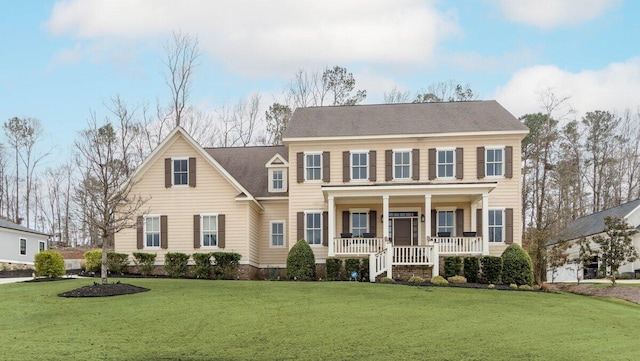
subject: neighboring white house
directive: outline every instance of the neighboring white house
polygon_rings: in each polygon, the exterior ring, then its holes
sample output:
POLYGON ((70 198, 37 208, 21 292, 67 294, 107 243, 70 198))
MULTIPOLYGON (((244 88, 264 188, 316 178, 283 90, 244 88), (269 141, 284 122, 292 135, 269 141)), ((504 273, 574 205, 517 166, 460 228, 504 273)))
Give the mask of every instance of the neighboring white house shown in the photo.
POLYGON ((16 265, 33 265, 35 254, 47 249, 47 240, 49 235, 0 218, 0 264, 16 265))
MULTIPOLYGON (((578 257, 579 247, 576 242, 582 237, 585 237, 590 240, 595 236, 604 234, 605 229, 604 220, 607 216, 616 216, 626 219, 629 226, 640 230, 640 198, 633 201, 589 215, 577 219, 559 233, 558 237, 547 244, 548 249, 560 240, 567 240, 571 245, 567 251, 569 260, 578 257)), ((555 277, 555 282, 577 281, 577 277, 584 279, 595 278, 597 270, 600 265, 600 259, 596 256, 593 260, 593 264, 585 269, 578 272, 578 266, 570 262, 559 268, 555 277)), ((640 270, 640 260, 621 266, 618 273, 635 273, 636 270, 640 270)), ((640 251, 640 232, 632 236, 634 246, 640 251)), ((547 280, 552 281, 552 272, 549 268, 547 271, 547 280)), ((597 250, 598 246, 595 242, 591 242, 590 246, 592 250, 597 250)))

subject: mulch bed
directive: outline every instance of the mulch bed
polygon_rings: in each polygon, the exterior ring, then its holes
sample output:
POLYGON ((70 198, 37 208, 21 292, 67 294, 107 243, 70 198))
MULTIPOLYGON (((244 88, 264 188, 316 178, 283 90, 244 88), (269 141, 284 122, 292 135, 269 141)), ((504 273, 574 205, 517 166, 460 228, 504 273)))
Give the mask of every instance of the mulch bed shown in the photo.
POLYGON ((96 284, 79 288, 65 293, 58 294, 59 297, 103 297, 123 295, 132 294, 149 291, 149 289, 119 282, 117 283, 103 285, 101 284, 96 284))

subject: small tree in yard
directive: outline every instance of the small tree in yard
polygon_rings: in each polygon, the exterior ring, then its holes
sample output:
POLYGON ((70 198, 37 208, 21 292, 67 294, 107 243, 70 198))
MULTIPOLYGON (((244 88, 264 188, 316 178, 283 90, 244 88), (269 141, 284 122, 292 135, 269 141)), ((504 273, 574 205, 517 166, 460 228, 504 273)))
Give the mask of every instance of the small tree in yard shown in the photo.
POLYGON ((590 243, 584 236, 578 240, 578 244, 579 248, 578 256, 573 258, 569 260, 569 263, 572 263, 576 265, 576 278, 579 285, 582 278, 581 272, 588 266, 592 263, 592 258, 594 253, 590 247, 590 243))
POLYGON ((610 269, 612 286, 616 286, 616 275, 620 267, 627 263, 634 262, 639 256, 638 252, 633 244, 632 236, 638 232, 629 226, 626 219, 614 216, 604 218, 606 236, 600 235, 593 237, 593 241, 600 246, 600 254, 602 259, 602 263, 605 269, 610 269))
POLYGON ((136 217, 146 200, 132 193, 134 182, 128 181, 129 165, 126 161, 129 147, 122 145, 116 131, 110 122, 99 127, 94 116, 87 129, 83 130, 75 143, 79 155, 78 164, 83 170, 83 178, 76 190, 76 198, 89 209, 81 215, 83 221, 92 229, 97 229, 102 242, 101 279, 101 284, 107 284, 108 259, 107 254, 114 236, 118 232, 126 228, 132 228, 136 226, 136 217))
POLYGON ((555 278, 558 272, 557 270, 561 267, 566 264, 568 259, 568 255, 566 252, 569 247, 569 243, 565 241, 560 240, 550 248, 547 254, 547 262, 549 267, 551 271, 551 282, 555 282, 555 278))
POLYGON ((295 244, 289 252, 287 259, 287 268, 286 270, 288 279, 300 280, 304 281, 313 279, 315 275, 315 257, 311 248, 307 242, 303 239, 301 239, 295 244))

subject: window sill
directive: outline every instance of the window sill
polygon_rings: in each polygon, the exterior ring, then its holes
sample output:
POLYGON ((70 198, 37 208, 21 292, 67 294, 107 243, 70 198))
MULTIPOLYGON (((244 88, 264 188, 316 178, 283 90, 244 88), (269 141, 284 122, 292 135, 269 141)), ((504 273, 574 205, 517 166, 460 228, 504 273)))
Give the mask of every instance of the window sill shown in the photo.
POLYGON ((207 246, 201 245, 200 248, 203 249, 219 249, 219 247, 217 246, 207 246))
POLYGON ((285 249, 287 248, 283 245, 270 245, 269 249, 270 248, 275 249, 285 249))

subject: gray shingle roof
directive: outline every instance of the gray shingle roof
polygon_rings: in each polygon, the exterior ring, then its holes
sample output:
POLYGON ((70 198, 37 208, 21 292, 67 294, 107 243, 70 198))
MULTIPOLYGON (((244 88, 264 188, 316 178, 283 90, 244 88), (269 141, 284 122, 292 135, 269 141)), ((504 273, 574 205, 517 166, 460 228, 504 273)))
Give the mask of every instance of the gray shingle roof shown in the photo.
POLYGON ((24 226, 14 223, 4 219, 0 219, 0 228, 4 228, 14 230, 26 232, 40 235, 49 236, 48 234, 28 228, 24 226))
MULTIPOLYGON (((576 219, 560 232, 554 240, 548 243, 548 245, 556 244, 558 240, 572 240, 604 232, 605 228, 604 221, 604 217, 611 216, 624 217, 626 216, 640 205, 640 199, 638 199, 633 201, 586 216, 576 219)), ((639 225, 629 225, 634 227, 639 225)))
POLYGON ((413 134, 432 134, 458 132, 518 131, 527 132, 528 128, 524 125, 496 101, 471 101, 469 102, 455 102, 404 104, 388 104, 297 108, 294 113, 283 138, 351 136, 396 135, 413 134))
POLYGON ((258 146, 256 147, 209 148, 204 149, 209 154, 224 168, 248 191, 255 197, 278 196, 284 196, 288 193, 268 193, 268 169, 264 166, 275 154, 279 154, 286 160, 288 160, 288 148, 284 146, 258 146))

